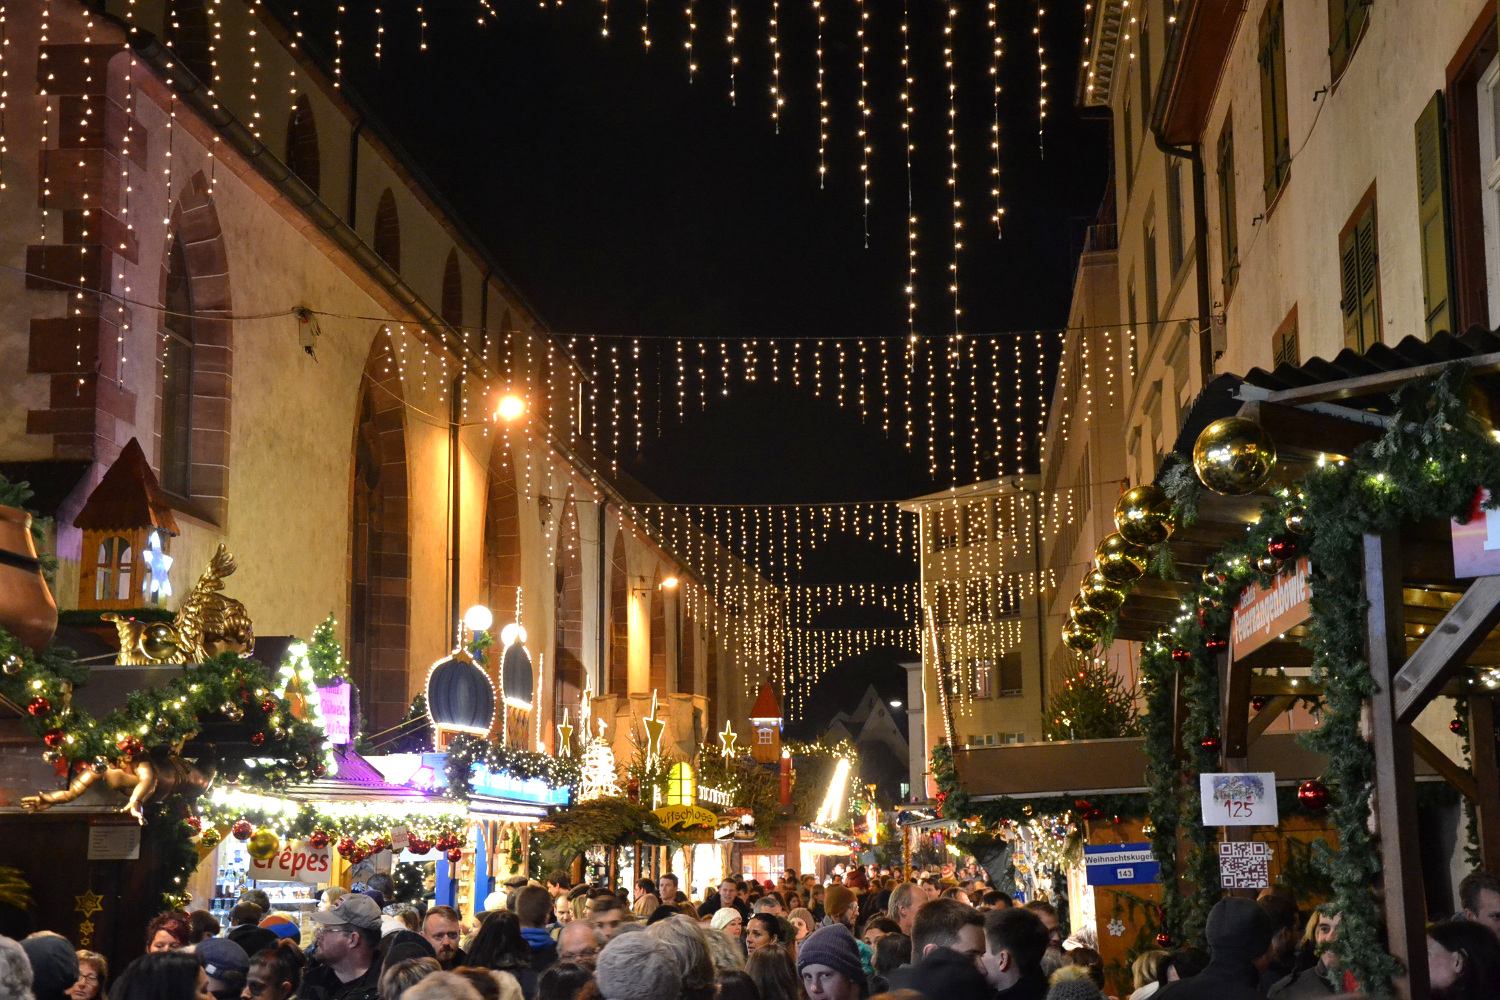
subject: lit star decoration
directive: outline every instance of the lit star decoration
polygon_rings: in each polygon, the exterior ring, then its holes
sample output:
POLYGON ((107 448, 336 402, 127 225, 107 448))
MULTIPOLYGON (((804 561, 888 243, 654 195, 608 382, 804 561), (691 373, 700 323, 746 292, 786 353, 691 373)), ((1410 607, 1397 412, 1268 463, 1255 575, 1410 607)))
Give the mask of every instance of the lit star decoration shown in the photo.
POLYGON ((556 727, 558 736, 557 753, 566 754, 571 751, 571 740, 574 728, 570 723, 568 709, 565 708, 563 719, 556 727))
POLYGON ((641 721, 648 737, 647 754, 648 764, 654 763, 660 756, 661 739, 667 722, 658 718, 658 696, 656 690, 653 690, 651 712, 650 717, 641 721))
POLYGON ((90 890, 75 897, 76 902, 75 911, 86 919, 103 909, 102 901, 105 897, 90 890))
POLYGON ((730 721, 726 720, 724 730, 718 734, 722 749, 722 756, 728 759, 733 759, 736 755, 736 748, 737 734, 732 730, 730 721))
POLYGON ((160 532, 153 530, 150 536, 148 549, 140 555, 149 570, 143 581, 143 592, 154 603, 158 603, 172 596, 172 588, 169 577, 169 571, 173 563, 173 557, 163 552, 160 532))

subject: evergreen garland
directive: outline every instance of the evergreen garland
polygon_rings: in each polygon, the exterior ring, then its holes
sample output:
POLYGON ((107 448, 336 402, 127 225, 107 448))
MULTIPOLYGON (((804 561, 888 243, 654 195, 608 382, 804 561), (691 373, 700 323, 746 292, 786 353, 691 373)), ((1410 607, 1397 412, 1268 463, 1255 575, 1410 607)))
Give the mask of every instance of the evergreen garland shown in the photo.
POLYGON ((449 745, 445 766, 449 797, 467 803, 472 793, 472 766, 480 762, 493 772, 503 771, 520 780, 541 779, 551 787, 576 789, 580 776, 577 758, 567 755, 554 757, 537 751, 519 750, 464 734, 458 734, 449 745))

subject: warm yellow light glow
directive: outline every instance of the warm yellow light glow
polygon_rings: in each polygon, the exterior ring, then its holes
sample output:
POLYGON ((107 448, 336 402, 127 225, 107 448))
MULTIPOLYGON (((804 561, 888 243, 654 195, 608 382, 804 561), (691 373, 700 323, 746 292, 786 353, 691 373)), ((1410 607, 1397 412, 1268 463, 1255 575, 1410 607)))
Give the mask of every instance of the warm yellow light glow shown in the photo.
POLYGON ((509 393, 500 399, 496 409, 496 418, 505 421, 513 421, 523 416, 526 411, 526 402, 522 397, 509 393))
POLYGON ((815 821, 821 827, 838 820, 842 815, 850 768, 849 760, 841 757, 837 763, 834 774, 815 821))
POLYGON ((465 612, 464 621, 468 628, 476 632, 487 631, 493 623, 493 616, 491 611, 483 605, 474 605, 465 612))
POLYGON ((664 589, 675 589, 679 584, 679 579, 674 576, 669 576, 662 581, 660 586, 664 589))

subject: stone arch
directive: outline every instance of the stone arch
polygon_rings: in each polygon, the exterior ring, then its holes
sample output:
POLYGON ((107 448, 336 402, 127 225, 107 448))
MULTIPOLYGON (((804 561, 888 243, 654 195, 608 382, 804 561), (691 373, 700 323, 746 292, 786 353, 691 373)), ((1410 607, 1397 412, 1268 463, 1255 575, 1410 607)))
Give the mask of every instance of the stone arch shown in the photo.
POLYGON ((666 639, 665 597, 661 581, 661 576, 658 572, 652 582, 650 601, 649 636, 649 675, 651 688, 663 694, 667 694, 668 672, 668 653, 666 639))
POLYGON ((443 276, 440 313, 445 322, 456 329, 462 330, 464 323, 464 308, 462 275, 456 248, 450 250, 446 260, 443 276))
POLYGON ((168 6, 164 16, 163 40, 179 64, 199 81, 210 88, 215 85, 212 32, 204 0, 177 0, 168 6))
POLYGON ((289 170, 305 183, 316 194, 320 193, 320 158, 317 128, 312 109, 306 94, 298 94, 287 123, 285 147, 285 163, 289 170))
POLYGON ((521 580, 521 548, 519 526, 519 498, 511 448, 503 436, 494 441, 490 456, 485 521, 482 573, 482 586, 497 622, 502 625, 515 619, 521 580))
POLYGON ((159 300, 164 304, 157 323, 162 348, 156 352, 156 418, 153 438, 158 470, 162 470, 163 416, 169 398, 165 381, 171 364, 178 379, 186 378, 190 391, 174 398, 186 404, 176 443, 175 460, 182 463, 182 475, 174 478, 173 489, 221 528, 227 513, 227 476, 230 454, 230 418, 232 390, 232 299, 227 249, 206 176, 200 171, 189 178, 171 211, 172 241, 162 259, 159 300), (174 350, 188 345, 187 357, 174 350))
POLYGON ((608 673, 610 694, 625 695, 629 689, 629 585, 625 546, 625 531, 622 526, 617 532, 609 566, 609 633, 610 639, 608 673))
POLYGON ((384 262, 397 272, 401 271, 401 236, 399 216, 393 192, 390 188, 386 188, 379 197, 374 221, 373 240, 373 250, 384 262))
POLYGON ((376 336, 361 379, 354 428, 351 498, 351 532, 349 650, 351 676, 360 691, 362 714, 373 734, 395 725, 407 711, 410 584, 410 542, 405 409, 398 366, 389 355, 390 341, 383 330, 376 336))
POLYGON ((570 488, 560 520, 555 561, 554 624, 553 654, 551 660, 553 671, 553 721, 561 720, 564 708, 576 716, 585 682, 585 669, 583 661, 583 582, 582 551, 576 500, 570 488))

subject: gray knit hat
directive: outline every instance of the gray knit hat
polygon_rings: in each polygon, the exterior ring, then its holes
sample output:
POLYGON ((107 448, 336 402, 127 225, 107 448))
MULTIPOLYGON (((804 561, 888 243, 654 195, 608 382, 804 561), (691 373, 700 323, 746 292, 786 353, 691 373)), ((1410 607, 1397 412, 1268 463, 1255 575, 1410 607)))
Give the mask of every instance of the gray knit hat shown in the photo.
POLYGON ((1077 978, 1059 981, 1052 984, 1046 995, 1046 1000, 1101 1000, 1102 996, 1101 992, 1092 980, 1087 978, 1077 978))
POLYGON ((651 934, 637 933, 618 935, 610 940, 598 955, 594 980, 604 1000, 660 1000, 677 997, 681 989, 681 977, 675 955, 651 934))

